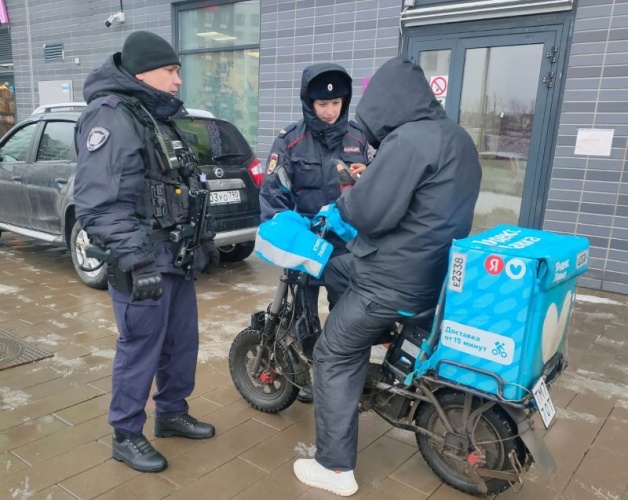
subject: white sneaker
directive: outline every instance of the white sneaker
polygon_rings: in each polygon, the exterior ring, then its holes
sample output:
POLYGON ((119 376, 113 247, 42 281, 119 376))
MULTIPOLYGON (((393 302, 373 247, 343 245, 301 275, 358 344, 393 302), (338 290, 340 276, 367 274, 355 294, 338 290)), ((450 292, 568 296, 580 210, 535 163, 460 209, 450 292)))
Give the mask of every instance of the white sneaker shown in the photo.
POLYGON ((321 465, 314 459, 297 459, 293 466, 294 473, 301 482, 307 485, 328 491, 340 496, 351 496, 357 492, 358 486, 355 480, 353 471, 334 471, 326 468, 321 465))

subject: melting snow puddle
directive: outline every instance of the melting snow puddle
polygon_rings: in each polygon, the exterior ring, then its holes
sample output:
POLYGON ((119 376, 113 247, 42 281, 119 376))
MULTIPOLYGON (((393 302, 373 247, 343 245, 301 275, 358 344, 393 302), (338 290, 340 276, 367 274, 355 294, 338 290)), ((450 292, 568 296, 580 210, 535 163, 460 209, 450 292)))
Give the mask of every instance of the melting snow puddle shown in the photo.
POLYGON ((242 328, 239 326, 220 322, 203 321, 199 322, 200 338, 198 357, 198 362, 205 363, 212 359, 223 359, 227 358, 233 339, 242 328))

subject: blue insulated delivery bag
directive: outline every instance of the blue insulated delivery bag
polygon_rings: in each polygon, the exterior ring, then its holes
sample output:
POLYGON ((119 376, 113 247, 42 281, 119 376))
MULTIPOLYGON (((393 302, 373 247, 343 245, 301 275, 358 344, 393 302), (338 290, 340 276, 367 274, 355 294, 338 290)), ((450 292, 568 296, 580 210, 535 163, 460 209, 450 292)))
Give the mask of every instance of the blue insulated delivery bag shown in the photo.
POLYGON ((587 269, 589 244, 586 238, 506 225, 500 225, 488 231, 454 242, 451 249, 444 310, 439 344, 428 364, 439 376, 473 388, 518 401, 526 397, 542 374, 544 366, 556 353, 562 350, 574 300, 577 277, 587 269))
POLYGON ((259 226, 254 247, 255 253, 264 260, 281 267, 299 271, 303 271, 319 279, 334 247, 325 240, 319 237, 310 230, 310 220, 295 212, 287 210, 277 213, 271 220, 264 222, 259 226))

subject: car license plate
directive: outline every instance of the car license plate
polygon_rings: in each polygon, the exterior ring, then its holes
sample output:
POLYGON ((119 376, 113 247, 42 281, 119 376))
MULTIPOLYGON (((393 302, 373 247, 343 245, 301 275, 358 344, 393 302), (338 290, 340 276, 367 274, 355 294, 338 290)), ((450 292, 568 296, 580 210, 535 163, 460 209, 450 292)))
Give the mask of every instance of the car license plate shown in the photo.
POLYGON ((227 191, 220 191, 210 192, 210 205, 216 205, 237 203, 241 202, 240 192, 237 190, 231 190, 227 191))
POLYGON ((548 429, 555 416, 556 411, 544 380, 542 376, 533 387, 532 392, 542 420, 545 427, 548 429))

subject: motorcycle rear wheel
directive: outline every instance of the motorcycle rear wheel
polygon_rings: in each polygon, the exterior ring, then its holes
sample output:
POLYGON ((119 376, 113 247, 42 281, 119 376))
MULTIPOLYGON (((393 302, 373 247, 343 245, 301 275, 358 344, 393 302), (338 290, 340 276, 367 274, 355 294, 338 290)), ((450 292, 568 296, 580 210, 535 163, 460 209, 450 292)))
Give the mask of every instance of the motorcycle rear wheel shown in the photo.
POLYGON ((276 413, 289 407, 296 399, 300 389, 295 384, 294 375, 296 371, 288 354, 278 345, 275 350, 276 358, 272 359, 268 352, 263 352, 259 375, 251 374, 251 368, 260 346, 260 331, 247 328, 239 333, 234 339, 230 349, 229 358, 230 373, 234 384, 241 396, 255 409, 269 413, 276 413))
MULTIPOLYGON (((513 469, 509 456, 513 453, 520 465, 526 463, 526 449, 517 434, 516 426, 505 412, 496 405, 481 413, 473 432, 473 440, 478 446, 479 450, 484 456, 483 468, 499 471, 512 471, 513 469)), ((478 484, 464 468, 467 467, 472 469, 471 458, 476 458, 477 454, 470 445, 468 450, 461 451, 461 459, 446 456, 441 446, 429 437, 417 433, 416 437, 420 452, 431 469, 446 483, 456 489, 475 496, 485 496, 497 494, 509 488, 512 484, 507 480, 492 478, 484 478, 488 490, 483 493, 478 484)), ((465 436, 461 420, 465 394, 461 392, 446 392, 437 396, 442 408, 456 432, 465 436)), ((424 404, 418 409, 415 424, 439 436, 445 436, 446 430, 434 406, 430 404, 424 404)), ((479 398, 473 398, 472 410, 480 406, 479 398)))

